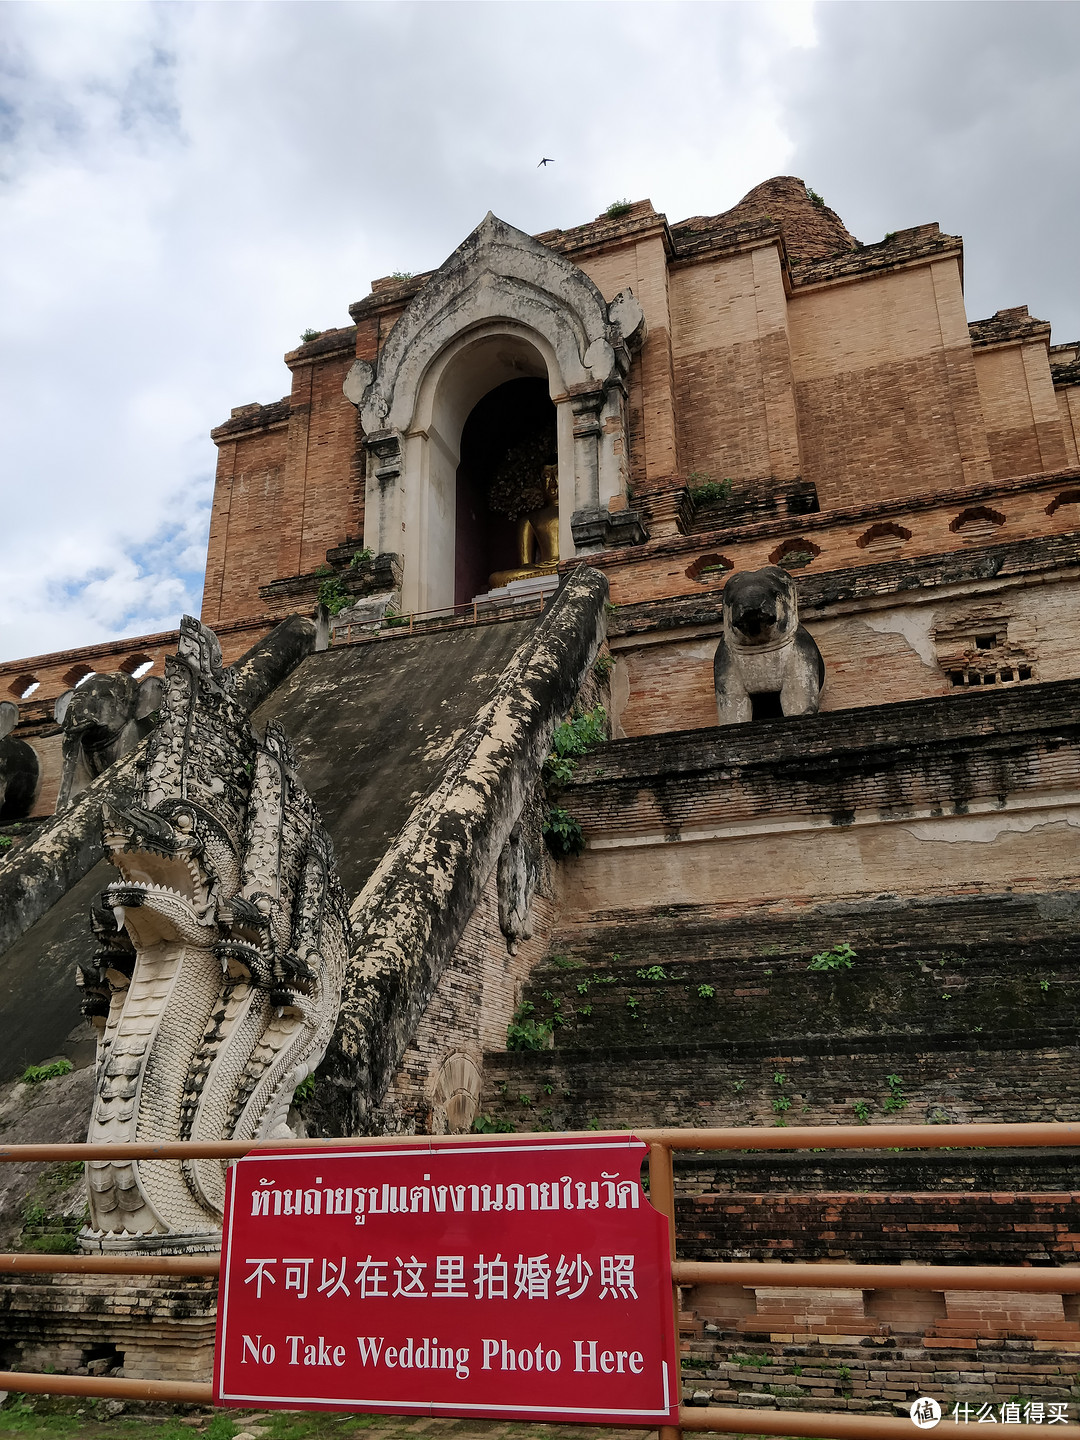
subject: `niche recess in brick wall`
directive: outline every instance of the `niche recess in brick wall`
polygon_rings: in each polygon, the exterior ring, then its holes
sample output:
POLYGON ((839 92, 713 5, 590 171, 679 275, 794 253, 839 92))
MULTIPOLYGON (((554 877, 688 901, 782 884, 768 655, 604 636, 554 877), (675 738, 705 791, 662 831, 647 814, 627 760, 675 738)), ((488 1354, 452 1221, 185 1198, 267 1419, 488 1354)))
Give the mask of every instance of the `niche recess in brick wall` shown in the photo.
POLYGON ((911 530, 893 522, 881 522, 871 526, 855 541, 858 547, 875 554, 891 554, 900 550, 906 541, 911 539, 911 530))
POLYGON ((978 612, 955 618, 934 630, 934 639, 939 663, 953 687, 1017 684, 1036 679, 1034 634, 1020 634, 1010 616, 996 607, 982 607, 978 612))
POLYGON ((965 544, 975 542, 995 536, 999 527, 1005 523, 1005 515, 986 506, 968 507, 959 513, 950 524, 949 530, 960 535, 965 544))
POLYGON ((769 557, 769 563, 789 571, 806 567, 821 554, 821 548, 812 541, 803 537, 798 537, 784 541, 773 550, 769 557))
POLYGON ((1046 508, 1046 514, 1051 517, 1061 506, 1080 504, 1080 489, 1067 489, 1055 497, 1046 508))
POLYGON ((711 553, 696 558, 685 572, 687 578, 697 581, 702 584, 716 583, 734 568, 733 562, 727 556, 711 553))

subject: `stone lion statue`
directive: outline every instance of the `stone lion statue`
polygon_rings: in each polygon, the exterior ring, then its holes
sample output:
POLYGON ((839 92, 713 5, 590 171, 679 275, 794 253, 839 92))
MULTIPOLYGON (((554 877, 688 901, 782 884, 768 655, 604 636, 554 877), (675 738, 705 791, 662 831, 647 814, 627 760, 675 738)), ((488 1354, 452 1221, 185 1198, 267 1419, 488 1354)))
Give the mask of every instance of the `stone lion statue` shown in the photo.
POLYGON ((719 726, 742 724, 756 718, 815 714, 818 708, 826 668, 818 648, 808 631, 799 624, 796 585, 790 574, 778 567, 772 566, 730 576, 723 591, 723 634, 714 659, 714 678, 719 726))

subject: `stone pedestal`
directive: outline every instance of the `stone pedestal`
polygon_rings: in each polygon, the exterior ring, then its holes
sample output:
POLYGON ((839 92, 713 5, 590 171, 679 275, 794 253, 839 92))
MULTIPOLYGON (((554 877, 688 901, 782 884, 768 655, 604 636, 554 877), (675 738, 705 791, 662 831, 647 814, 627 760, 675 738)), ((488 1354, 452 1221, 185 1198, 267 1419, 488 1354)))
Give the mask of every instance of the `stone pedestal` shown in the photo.
POLYGON ((47 1365, 62 1373, 115 1374, 130 1378, 207 1382, 211 1379, 216 1321, 217 1283, 212 1279, 141 1276, 41 1275, 0 1278, 0 1369, 20 1367, 41 1372, 47 1365))

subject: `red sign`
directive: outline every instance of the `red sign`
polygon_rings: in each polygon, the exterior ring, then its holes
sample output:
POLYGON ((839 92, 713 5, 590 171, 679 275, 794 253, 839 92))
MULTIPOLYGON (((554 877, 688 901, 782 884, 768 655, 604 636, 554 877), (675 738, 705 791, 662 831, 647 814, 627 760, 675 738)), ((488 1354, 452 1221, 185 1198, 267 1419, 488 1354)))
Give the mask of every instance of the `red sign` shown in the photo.
POLYGON ((679 1399, 667 1221, 645 1199, 638 1178, 646 1146, 631 1137, 508 1137, 453 1145, 429 1137, 376 1146, 348 1142, 319 1152, 256 1152, 232 1166, 226 1202, 214 1385, 216 1403, 629 1425, 677 1424, 679 1399))

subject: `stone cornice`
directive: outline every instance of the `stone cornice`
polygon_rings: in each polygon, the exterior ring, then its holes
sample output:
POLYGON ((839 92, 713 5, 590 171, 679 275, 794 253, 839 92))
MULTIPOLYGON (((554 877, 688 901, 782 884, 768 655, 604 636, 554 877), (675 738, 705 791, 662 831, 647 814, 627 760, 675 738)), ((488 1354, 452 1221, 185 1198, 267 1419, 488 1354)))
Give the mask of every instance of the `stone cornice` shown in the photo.
POLYGON ((284 359, 285 363, 291 371, 343 355, 354 356, 356 345, 356 326, 353 325, 323 332, 314 339, 285 354, 284 359))
MULTIPOLYGON (((1059 471, 1043 472, 1006 481, 997 480, 974 486, 920 494, 865 506, 839 508, 798 515, 784 515, 744 525, 709 525, 709 511, 698 510, 690 533, 672 536, 625 549, 607 551, 591 557, 590 562, 608 570, 617 565, 631 565, 663 556, 699 551, 703 548, 771 537, 795 536, 863 522, 870 523, 883 518, 971 504, 1059 485, 1080 483, 1080 467, 1070 467, 1059 471)), ((572 569, 576 561, 564 561, 561 570, 572 569)))
POLYGON ((1051 330, 1050 322, 1040 320, 1029 315, 1027 305, 999 310, 990 318, 970 322, 968 328, 973 349, 985 349, 1029 343, 1041 342, 1048 347, 1051 330))
MULTIPOLYGON (((46 667, 52 668, 58 665, 122 655, 138 650, 155 648, 167 645, 175 646, 179 637, 179 629, 101 642, 96 644, 22 658, 0 663, 0 677, 23 670, 46 667)), ((214 631, 219 637, 265 625, 276 625, 280 623, 280 616, 260 615, 217 625, 214 631)))
POLYGON ((216 445, 261 431, 268 431, 287 427, 290 413, 290 396, 284 396, 280 400, 265 405, 257 402, 233 408, 229 419, 210 431, 210 436, 216 445))
MULTIPOLYGON (((1080 557, 1076 535, 1055 535, 902 560, 898 559, 811 574, 801 573, 793 576, 798 590, 800 613, 804 618, 818 618, 835 606, 857 605, 915 591, 940 598, 946 587, 1001 585, 1035 574, 1080 574, 1080 557)), ((720 628, 722 612, 722 590, 714 587, 699 594, 682 594, 668 598, 620 605, 608 623, 610 641, 687 627, 720 628)))
POLYGON ((848 283, 897 270, 931 263, 955 254, 962 268, 963 246, 962 238, 941 233, 937 224, 933 223, 892 233, 880 242, 842 253, 829 259, 804 262, 792 266, 792 281, 794 289, 803 292, 840 283, 848 283))

